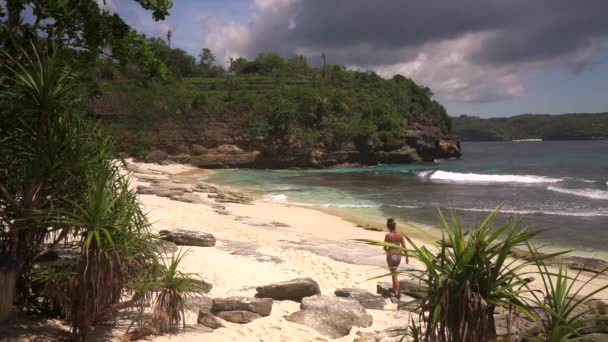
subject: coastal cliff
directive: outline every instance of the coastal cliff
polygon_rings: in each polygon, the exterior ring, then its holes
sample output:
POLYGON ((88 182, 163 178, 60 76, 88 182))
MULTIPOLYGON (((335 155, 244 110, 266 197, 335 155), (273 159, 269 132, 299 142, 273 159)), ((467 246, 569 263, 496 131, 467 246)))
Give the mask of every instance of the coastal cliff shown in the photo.
POLYGON ((442 158, 453 158, 462 156, 459 141, 450 131, 451 124, 444 108, 432 98, 431 91, 402 76, 387 80, 373 74, 334 68, 325 78, 312 76, 278 77, 245 76, 184 79, 167 84, 146 85, 130 81, 104 81, 95 96, 90 96, 86 102, 89 113, 104 124, 117 138, 121 150, 130 156, 153 162, 168 160, 208 168, 242 167, 257 168, 318 168, 399 163, 428 162, 442 158))

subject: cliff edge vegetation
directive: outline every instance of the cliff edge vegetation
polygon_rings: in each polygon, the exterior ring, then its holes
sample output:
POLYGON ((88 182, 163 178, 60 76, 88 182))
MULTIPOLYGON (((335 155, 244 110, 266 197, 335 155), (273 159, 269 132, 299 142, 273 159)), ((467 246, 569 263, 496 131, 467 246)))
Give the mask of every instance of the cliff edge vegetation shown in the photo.
POLYGON ((181 50, 174 52, 161 39, 149 41, 157 58, 165 63, 172 77, 151 79, 121 70, 119 65, 106 62, 97 65, 91 94, 87 101, 88 110, 114 133, 123 151, 133 156, 144 157, 154 150, 157 157, 167 153, 172 160, 204 167, 322 167, 348 164, 404 163, 460 156, 460 148, 451 133, 451 122, 443 106, 433 99, 431 90, 401 75, 386 80, 373 72, 350 70, 338 65, 309 66, 304 56, 296 56, 286 59, 275 53, 262 53, 255 60, 231 59, 228 71, 213 64, 215 58, 210 50, 204 49, 198 62, 181 50))

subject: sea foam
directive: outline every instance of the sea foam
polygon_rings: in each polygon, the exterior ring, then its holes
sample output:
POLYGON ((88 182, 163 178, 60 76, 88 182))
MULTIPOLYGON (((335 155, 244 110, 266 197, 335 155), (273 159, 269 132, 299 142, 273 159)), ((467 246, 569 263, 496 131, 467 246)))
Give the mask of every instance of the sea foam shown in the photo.
POLYGON ((569 189, 552 186, 548 186, 547 190, 566 194, 593 199, 608 200, 608 191, 606 191, 595 189, 569 189))
POLYGON ((527 175, 507 175, 487 174, 461 173, 451 172, 438 170, 438 171, 431 172, 427 171, 418 173, 421 177, 427 178, 433 181, 461 183, 519 183, 526 184, 549 183, 557 183, 562 181, 564 179, 558 178, 552 178, 543 176, 527 175))
MULTIPOLYGON (((505 214, 520 215, 530 215, 534 214, 547 215, 563 216, 586 217, 608 217, 608 212, 586 211, 580 211, 574 212, 562 211, 540 210, 526 210, 504 209, 500 209, 500 212, 505 214)), ((476 212, 491 212, 495 210, 495 208, 462 208, 450 207, 446 209, 463 211, 476 212)))
POLYGON ((274 194, 271 194, 264 196, 264 200, 271 202, 285 202, 289 199, 288 198, 287 196, 283 194, 279 194, 273 195, 274 194))

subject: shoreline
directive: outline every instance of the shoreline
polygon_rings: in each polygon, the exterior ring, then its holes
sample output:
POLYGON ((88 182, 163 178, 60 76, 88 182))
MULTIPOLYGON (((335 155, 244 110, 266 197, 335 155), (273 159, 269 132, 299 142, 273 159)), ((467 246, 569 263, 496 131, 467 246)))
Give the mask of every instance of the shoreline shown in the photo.
MULTIPOLYGON (((319 284, 322 294, 332 296, 335 290, 342 288, 356 288, 376 294, 376 283, 390 281, 385 263, 385 253, 379 248, 352 241, 356 238, 382 240, 385 232, 365 230, 355 225, 367 223, 340 217, 331 207, 328 211, 289 203, 277 203, 254 200, 241 203, 220 203, 209 189, 213 186, 200 176, 213 172, 181 164, 160 165, 130 162, 132 187, 138 189, 140 201, 152 225, 151 231, 186 229, 191 231, 211 234, 218 240, 214 247, 179 247, 186 253, 180 266, 180 272, 197 274, 213 286, 208 296, 212 298, 235 296, 253 297, 257 286, 303 277, 311 277, 319 284), (156 183, 174 192, 146 193, 156 183)), ((353 341, 359 332, 373 332, 407 324, 409 318, 418 316, 405 310, 397 311, 396 305, 385 299, 385 308, 381 310, 367 310, 373 318, 373 326, 366 328, 354 327, 349 335, 336 339, 330 339, 309 327, 287 321, 284 317, 299 310, 300 303, 274 300, 271 315, 246 324, 223 322, 225 327, 210 332, 200 328, 197 322, 198 304, 192 303, 186 317, 186 331, 178 334, 152 337, 153 342, 182 342, 203 339, 207 341, 255 341, 276 342, 288 340, 297 341, 353 341)), ((128 318, 122 317, 114 328, 97 327, 89 339, 93 341, 102 336, 106 340, 119 340, 129 323, 128 318)), ((591 291, 607 281, 605 276, 597 279, 585 292, 591 291)), ((433 242, 412 238, 417 245, 433 249, 433 242)), ((424 268, 418 261, 411 259, 408 267, 419 269, 424 268)), ((608 299, 608 290, 594 296, 604 300, 608 299)), ((538 272, 533 267, 521 271, 538 272)), ((590 276, 582 275, 583 280, 590 276)))

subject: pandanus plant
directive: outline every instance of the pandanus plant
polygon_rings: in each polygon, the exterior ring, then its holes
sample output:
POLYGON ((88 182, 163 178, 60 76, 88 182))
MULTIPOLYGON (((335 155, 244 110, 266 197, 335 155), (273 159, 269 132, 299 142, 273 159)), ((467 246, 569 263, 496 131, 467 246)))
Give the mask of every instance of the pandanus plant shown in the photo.
MULTIPOLYGON (((515 222, 508 222, 494 229, 494 225, 499 212, 497 208, 480 225, 466 233, 455 216, 449 224, 442 211, 438 209, 438 214, 443 226, 443 235, 436 250, 431 250, 425 246, 419 246, 408 237, 408 248, 373 240, 359 240, 366 243, 398 249, 421 262, 424 268, 420 270, 412 268, 403 268, 399 272, 418 281, 421 290, 428 294, 414 301, 421 310, 419 320, 424 326, 424 341, 455 342, 478 341, 490 341, 496 339, 494 316, 496 307, 514 308, 532 318, 532 314, 521 297, 526 290, 525 286, 530 280, 524 277, 527 273, 522 270, 534 262, 512 260, 508 258, 512 248, 523 245, 538 233, 518 227, 515 222)), ((543 255, 543 258, 550 258, 562 253, 543 255)))

